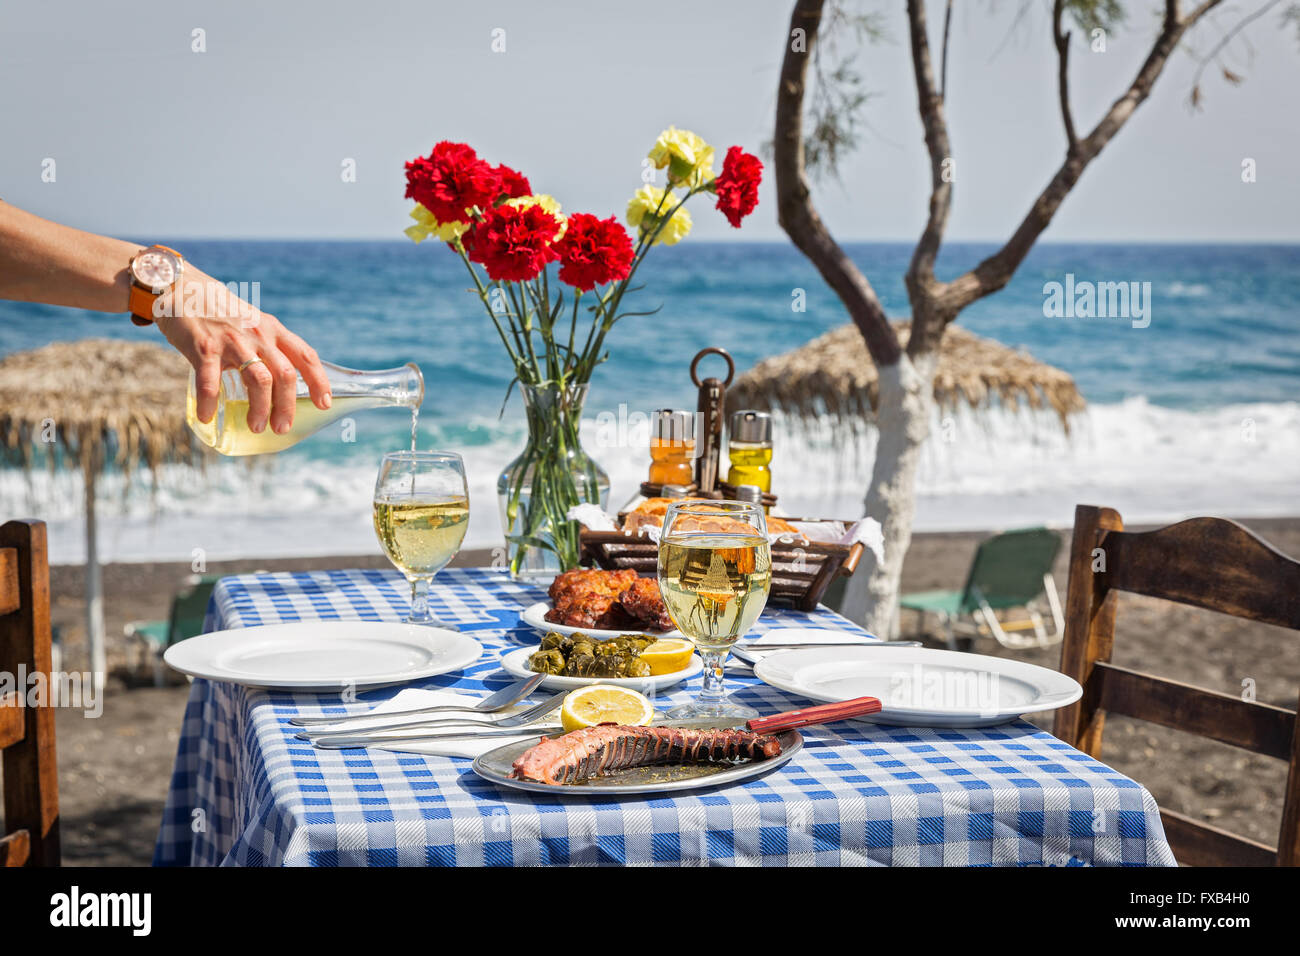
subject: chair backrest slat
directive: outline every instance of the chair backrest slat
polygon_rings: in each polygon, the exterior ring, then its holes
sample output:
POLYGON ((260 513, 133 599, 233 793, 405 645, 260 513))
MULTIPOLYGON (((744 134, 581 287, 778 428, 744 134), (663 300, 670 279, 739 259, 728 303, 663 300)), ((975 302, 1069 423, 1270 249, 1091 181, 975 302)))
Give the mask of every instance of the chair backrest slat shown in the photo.
POLYGON ((1273 864, 1300 865, 1300 718, 1295 711, 1219 693, 1111 665, 1117 592, 1132 592, 1300 631, 1300 563, 1282 554, 1236 523, 1219 518, 1195 518, 1148 533, 1126 532, 1115 510, 1082 505, 1077 507, 1071 553, 1060 670, 1079 681, 1084 690, 1081 700, 1056 712, 1053 732, 1063 740, 1099 758, 1106 712, 1122 713, 1290 762, 1278 846, 1274 849, 1163 810, 1167 838, 1181 863, 1230 865, 1273 864))
POLYGON ((1220 693, 1119 667, 1103 662, 1096 662, 1093 678, 1101 681, 1100 708, 1110 713, 1119 713, 1285 760, 1289 759, 1296 714, 1288 709, 1220 693))
POLYGON ((1181 864, 1191 866, 1274 866, 1278 854, 1273 848, 1193 820, 1186 816, 1172 811, 1162 810, 1161 815, 1167 839, 1177 859, 1181 864))
POLYGON ((1106 559, 1106 585, 1111 588, 1172 601, 1288 628, 1300 629, 1300 563, 1285 556, 1233 521, 1214 518, 1196 518, 1146 533, 1110 532, 1100 542, 1106 559))
MULTIPOLYGON (((0 749, 5 828, 12 839, 6 852, 11 861, 21 857, 26 865, 59 865, 60 845, 53 701, 47 699, 9 710, 0 720, 0 728, 9 730, 4 736, 18 738, 0 749)), ((17 599, 7 611, 0 611, 0 672, 46 675, 44 687, 52 688, 49 600, 49 575, 45 524, 39 521, 10 521, 0 526, 0 554, 11 554, 17 599)), ((0 579, 10 574, 0 567, 0 579)))

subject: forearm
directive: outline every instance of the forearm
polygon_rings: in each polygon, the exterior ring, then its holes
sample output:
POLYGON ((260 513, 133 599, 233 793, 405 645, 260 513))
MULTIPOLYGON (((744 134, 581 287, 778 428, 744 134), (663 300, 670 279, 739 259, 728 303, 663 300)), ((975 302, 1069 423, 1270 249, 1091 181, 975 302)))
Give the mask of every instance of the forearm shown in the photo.
MULTIPOLYGON (((195 369, 198 418, 209 422, 216 410, 220 375, 224 369, 238 369, 249 392, 248 426, 258 433, 270 422, 278 433, 288 432, 294 418, 299 373, 319 409, 331 407, 330 381, 314 350, 270 315, 262 312, 189 263, 183 273, 183 302, 177 302, 180 285, 162 294, 158 301, 176 308, 155 313, 158 329, 195 369)), ((59 225, 0 201, 0 299, 37 302, 107 312, 127 312, 131 293, 129 263, 144 247, 59 225)))
POLYGON ((0 299, 20 300, 109 312, 127 312, 129 291, 128 262, 143 246, 94 234, 50 222, 0 200, 0 299))

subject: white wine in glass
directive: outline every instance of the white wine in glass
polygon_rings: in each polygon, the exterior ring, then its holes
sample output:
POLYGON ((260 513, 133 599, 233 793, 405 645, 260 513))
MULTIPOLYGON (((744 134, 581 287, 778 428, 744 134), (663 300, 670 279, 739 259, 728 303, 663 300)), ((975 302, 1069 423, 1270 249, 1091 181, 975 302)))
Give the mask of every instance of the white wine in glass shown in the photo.
POLYGON ((675 625, 694 642, 703 660, 703 687, 697 700, 668 712, 672 718, 750 718, 758 715, 753 709, 726 698, 723 689, 723 668, 728 649, 746 633, 764 609, 771 586, 771 554, 762 507, 748 502, 687 500, 669 505, 659 543, 658 578, 664 602, 675 625))
POLYGON ((389 559, 405 576, 412 586, 412 611, 406 622, 457 629, 455 625, 435 619, 428 609, 428 590, 433 577, 449 563, 461 547, 468 527, 469 502, 462 458, 456 453, 403 451, 385 454, 376 485, 374 500, 374 522, 377 536, 389 559))

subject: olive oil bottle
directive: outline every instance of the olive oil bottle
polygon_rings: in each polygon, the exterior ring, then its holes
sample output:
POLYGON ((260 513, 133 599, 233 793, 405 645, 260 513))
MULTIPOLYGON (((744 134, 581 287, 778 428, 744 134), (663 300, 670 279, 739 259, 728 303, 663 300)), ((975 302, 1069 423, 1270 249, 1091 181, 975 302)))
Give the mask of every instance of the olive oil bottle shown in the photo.
POLYGON ((745 485, 756 486, 766 493, 771 493, 772 429, 772 419, 768 413, 750 410, 743 410, 733 413, 730 420, 728 454, 731 463, 726 482, 733 487, 745 485))

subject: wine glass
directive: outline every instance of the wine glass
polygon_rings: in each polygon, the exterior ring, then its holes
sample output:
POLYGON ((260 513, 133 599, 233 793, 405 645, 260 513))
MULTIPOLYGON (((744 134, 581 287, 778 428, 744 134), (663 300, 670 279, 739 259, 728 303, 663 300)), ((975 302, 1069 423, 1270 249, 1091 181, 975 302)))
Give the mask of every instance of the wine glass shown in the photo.
POLYGON ((460 548, 468 528, 469 501, 463 460, 459 454, 447 452, 398 451, 384 454, 376 482, 373 509, 376 534, 390 561, 406 576, 412 587, 412 607, 405 623, 431 625, 459 631, 456 625, 436 619, 429 611, 428 592, 433 577, 448 564, 460 548))
POLYGON ((759 716, 756 710, 727 698, 723 690, 723 665, 731 647, 752 625, 765 606, 771 584, 771 557, 764 512, 759 504, 748 502, 687 499, 670 504, 665 517, 658 550, 658 579, 664 602, 676 627, 692 639, 703 660, 703 688, 695 701, 668 711, 670 718, 751 718, 759 716))

